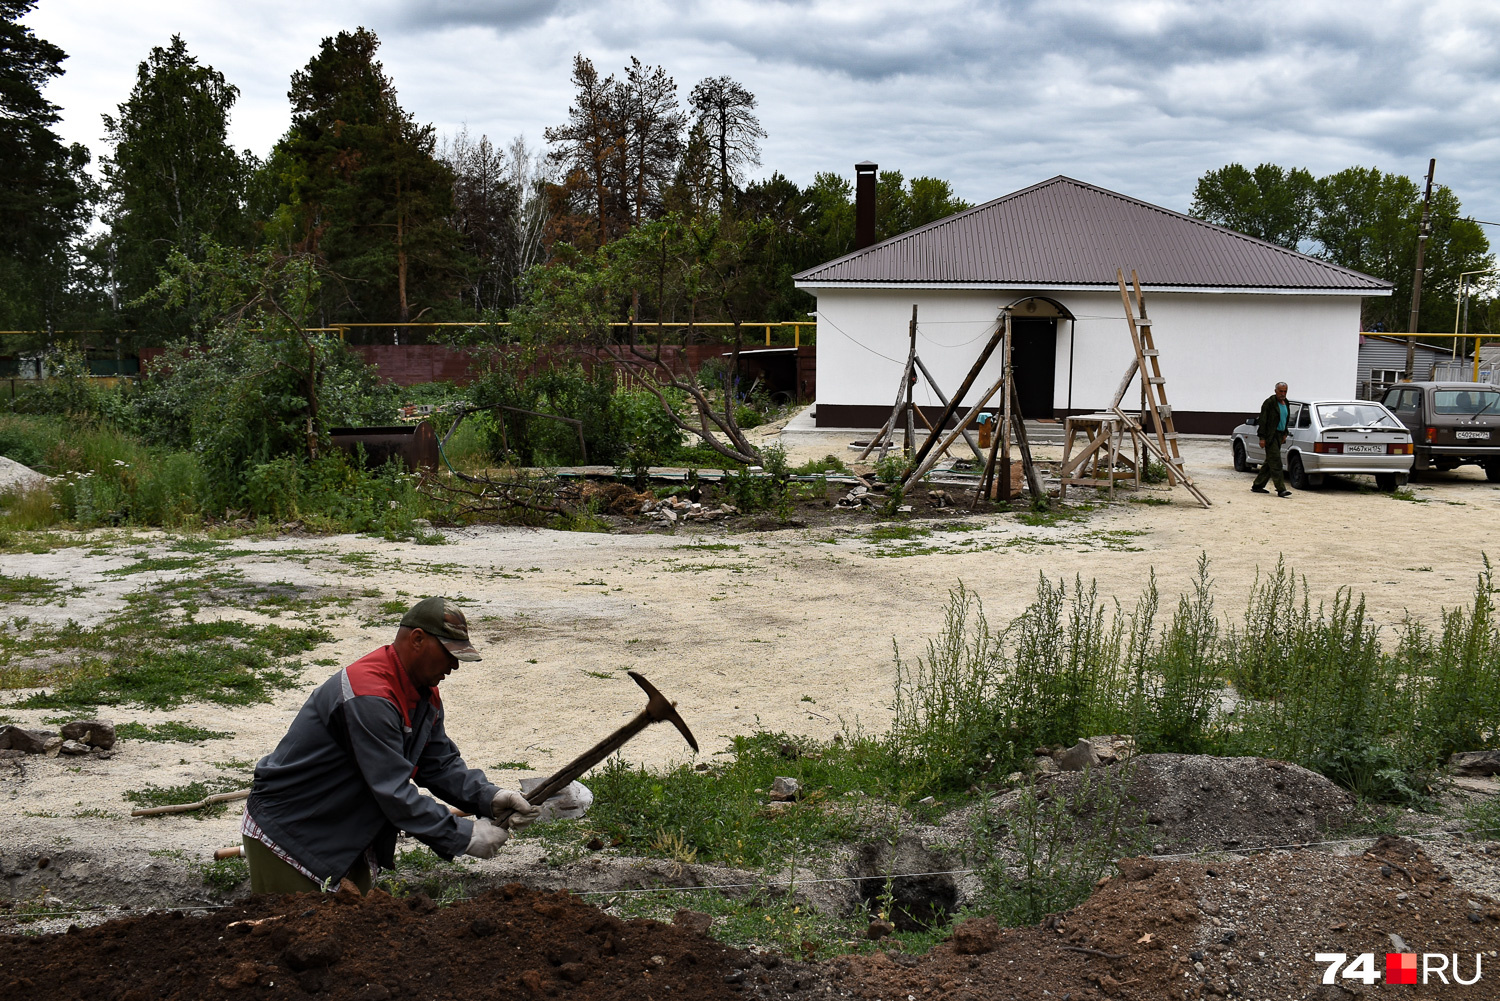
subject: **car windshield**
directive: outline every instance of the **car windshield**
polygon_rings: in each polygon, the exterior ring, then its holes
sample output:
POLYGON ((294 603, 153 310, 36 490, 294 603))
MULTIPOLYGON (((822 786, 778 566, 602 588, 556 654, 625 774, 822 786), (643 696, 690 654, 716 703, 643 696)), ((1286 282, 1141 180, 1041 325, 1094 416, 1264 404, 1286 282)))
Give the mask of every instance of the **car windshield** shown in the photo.
POLYGON ((1500 413, 1500 391, 1484 389, 1434 390, 1432 395, 1434 412, 1438 414, 1455 415, 1474 415, 1480 413, 1500 413))
POLYGON ((1338 404, 1320 404, 1316 407, 1320 423, 1326 428, 1348 427, 1401 426, 1382 406, 1372 403, 1340 403, 1338 404))

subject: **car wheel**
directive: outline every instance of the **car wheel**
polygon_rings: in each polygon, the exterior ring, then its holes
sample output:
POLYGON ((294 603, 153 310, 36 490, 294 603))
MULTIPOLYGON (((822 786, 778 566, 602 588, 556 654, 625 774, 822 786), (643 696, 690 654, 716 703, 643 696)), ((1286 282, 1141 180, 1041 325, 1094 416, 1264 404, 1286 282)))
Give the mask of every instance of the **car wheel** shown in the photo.
POLYGON ((1397 474, 1393 473, 1379 473, 1375 475, 1377 487, 1380 491, 1387 492, 1394 492, 1398 487, 1397 474))
POLYGON ((1297 490, 1308 490, 1312 487, 1299 453, 1293 453, 1290 457, 1287 468, 1289 484, 1297 490))
POLYGON ((1491 482, 1500 482, 1500 461, 1492 460, 1485 464, 1485 471, 1487 480, 1491 482))
POLYGON ((1238 472, 1248 472, 1251 468, 1247 460, 1246 448, 1240 439, 1236 438, 1233 443, 1233 467, 1238 472))

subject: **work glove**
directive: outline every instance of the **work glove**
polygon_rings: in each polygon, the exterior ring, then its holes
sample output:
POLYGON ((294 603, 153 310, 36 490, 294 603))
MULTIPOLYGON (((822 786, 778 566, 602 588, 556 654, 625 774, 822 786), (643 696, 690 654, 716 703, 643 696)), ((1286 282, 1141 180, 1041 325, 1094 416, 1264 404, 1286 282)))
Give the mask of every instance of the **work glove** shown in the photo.
POLYGON ((513 811, 506 825, 512 830, 521 830, 536 820, 539 814, 539 807, 528 802, 520 792, 512 790, 498 790, 492 801, 491 816, 496 818, 508 810, 513 811))
POLYGON ((504 827, 496 825, 487 819, 479 818, 474 821, 471 839, 464 853, 482 860, 492 858, 510 837, 510 831, 504 827))

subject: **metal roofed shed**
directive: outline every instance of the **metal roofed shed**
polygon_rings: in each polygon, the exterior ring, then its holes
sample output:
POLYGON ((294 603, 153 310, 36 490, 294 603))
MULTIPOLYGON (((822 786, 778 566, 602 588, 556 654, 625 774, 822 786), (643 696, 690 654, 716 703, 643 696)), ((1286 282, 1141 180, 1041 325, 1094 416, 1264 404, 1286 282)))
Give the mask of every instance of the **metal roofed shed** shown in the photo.
MULTIPOLYGON (((1155 333, 1174 388, 1174 407, 1179 431, 1226 433, 1283 379, 1303 394, 1350 396, 1357 387, 1360 306, 1364 296, 1390 295, 1391 283, 1061 175, 902 234, 797 274, 795 284, 818 297, 817 422, 820 426, 876 427, 889 409, 888 389, 900 376, 911 306, 920 305, 919 350, 941 382, 958 383, 1003 307, 1015 306, 1016 380, 1026 417, 1047 419, 1092 412, 1108 404, 1131 353, 1116 286, 1117 268, 1135 268, 1152 299, 1155 333)), ((924 413, 940 414, 935 400, 917 400, 924 413)))

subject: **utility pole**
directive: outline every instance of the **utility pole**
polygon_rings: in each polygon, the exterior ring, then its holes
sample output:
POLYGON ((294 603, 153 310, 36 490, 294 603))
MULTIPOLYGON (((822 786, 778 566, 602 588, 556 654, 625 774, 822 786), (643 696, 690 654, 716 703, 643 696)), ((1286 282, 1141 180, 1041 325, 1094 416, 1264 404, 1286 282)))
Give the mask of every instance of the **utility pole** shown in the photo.
MULTIPOLYGON (((1430 158, 1426 182, 1421 221, 1419 227, 1409 323, 1409 335, 1415 335, 1419 330, 1419 318, 1421 291, 1424 269, 1424 258, 1425 246, 1430 236, 1430 200, 1435 169, 1435 158, 1430 158)), ((1415 336, 1408 336, 1406 343, 1406 364, 1405 368, 1408 380, 1412 378, 1415 362, 1415 336)))

